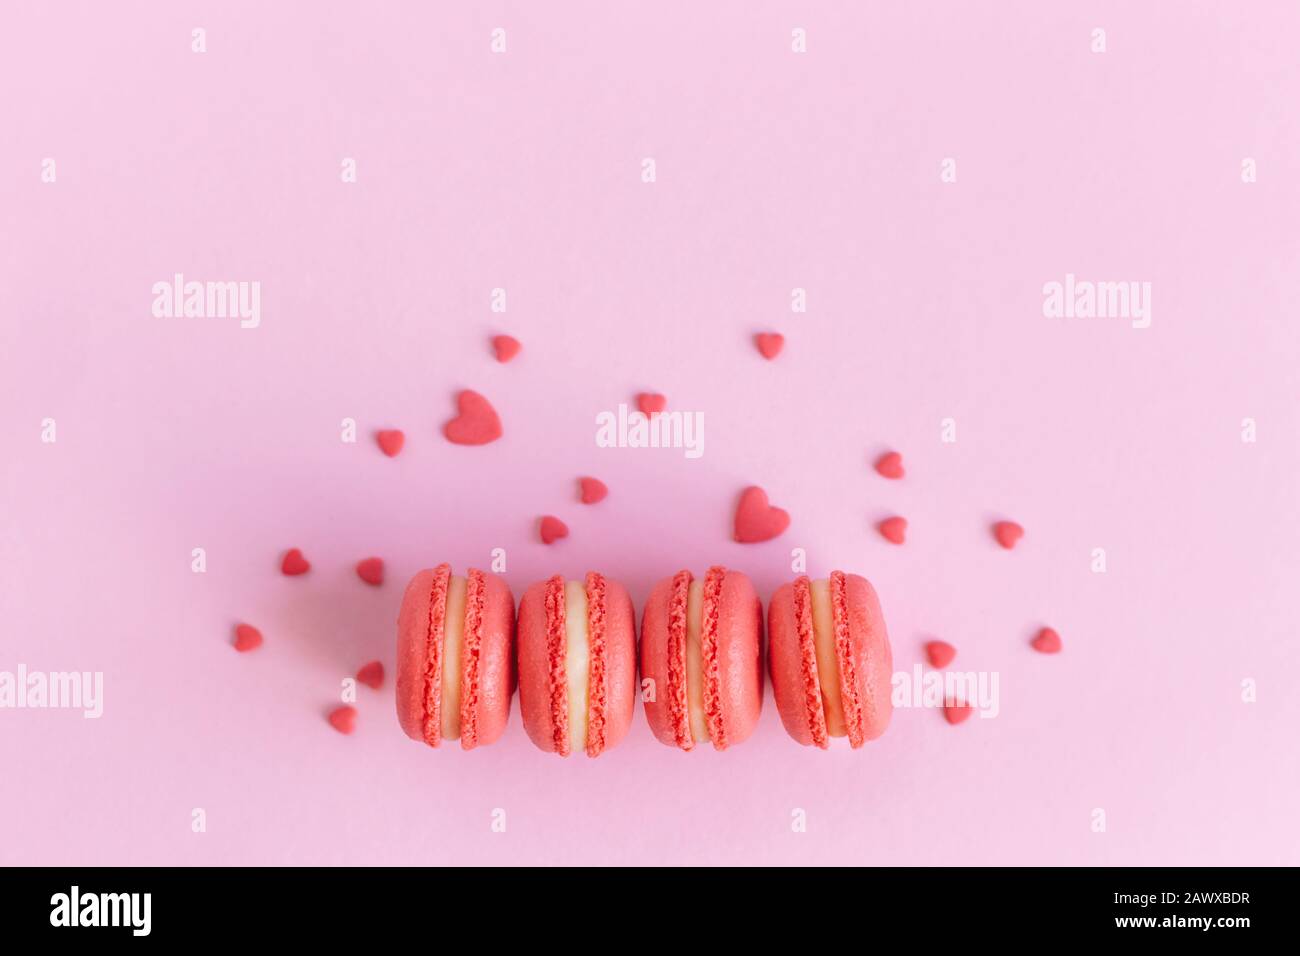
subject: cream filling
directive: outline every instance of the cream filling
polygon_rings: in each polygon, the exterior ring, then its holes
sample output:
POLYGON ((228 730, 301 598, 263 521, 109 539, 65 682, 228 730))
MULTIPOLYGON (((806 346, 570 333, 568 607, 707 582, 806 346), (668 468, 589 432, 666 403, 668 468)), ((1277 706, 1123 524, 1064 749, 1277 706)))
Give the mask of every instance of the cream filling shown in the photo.
POLYGON ((588 717, 589 668, 590 661, 587 613, 588 609, 585 585, 582 581, 565 581, 566 673, 570 747, 570 753, 580 753, 586 750, 588 717))
POLYGON ((828 734, 833 737, 845 737, 847 732, 841 695, 839 666, 836 650, 831 596, 829 579, 813 580, 810 587, 816 660, 824 713, 828 734))
POLYGON ((703 581, 696 579, 689 584, 686 623, 685 657, 689 724, 693 741, 699 743, 710 741, 710 737, 704 704, 704 681, 702 647, 703 599, 703 581))
POLYGON ((461 666, 467 587, 465 577, 451 576, 448 583, 444 631, 441 696, 441 732, 444 740, 454 740, 460 738, 461 666))

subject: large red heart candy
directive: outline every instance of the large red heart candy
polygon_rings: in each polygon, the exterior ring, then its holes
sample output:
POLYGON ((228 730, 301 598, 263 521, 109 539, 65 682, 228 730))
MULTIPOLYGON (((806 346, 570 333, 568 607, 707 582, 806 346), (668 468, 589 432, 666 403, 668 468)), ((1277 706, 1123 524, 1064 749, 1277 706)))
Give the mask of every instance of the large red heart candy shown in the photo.
POLYGON ((489 443, 501 437, 503 433, 500 418, 488 400, 478 393, 471 390, 463 390, 457 394, 458 417, 447 422, 444 427, 444 434, 449 441, 463 445, 481 445, 489 443))
POLYGON ((761 487, 751 486, 743 491, 736 510, 734 522, 734 536, 736 541, 743 543, 755 543, 770 540, 785 531, 790 522, 790 515, 783 509, 770 505, 766 492, 761 487))

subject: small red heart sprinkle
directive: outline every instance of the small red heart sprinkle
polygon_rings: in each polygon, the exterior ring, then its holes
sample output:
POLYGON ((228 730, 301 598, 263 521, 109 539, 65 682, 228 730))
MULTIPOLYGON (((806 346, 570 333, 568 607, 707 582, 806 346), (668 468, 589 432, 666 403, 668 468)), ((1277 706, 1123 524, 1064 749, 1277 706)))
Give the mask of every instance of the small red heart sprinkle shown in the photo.
POLYGON ((361 560, 356 566, 356 572, 362 581, 373 586, 382 586, 384 578, 384 563, 382 559, 374 557, 361 560))
POLYGON ((361 667, 356 674, 357 681, 374 689, 378 689, 383 685, 384 669, 381 661, 372 661, 361 667))
POLYGON ((648 418, 655 414, 663 411, 666 407, 666 396, 656 393, 641 393, 637 395, 637 404, 639 409, 648 418))
POLYGON ((263 636, 258 629, 250 625, 240 623, 236 628, 235 633, 234 648, 239 652, 246 652, 251 651, 261 646, 263 642, 263 636))
POLYGON ((888 479, 901 479, 904 475, 901 453, 890 451, 879 458, 875 464, 875 470, 882 476, 888 479))
POLYGON ((783 509, 770 505, 766 492, 761 487, 751 486, 742 492, 734 517, 734 536, 736 541, 743 543, 754 543, 766 541, 776 537, 786 530, 790 522, 790 515, 783 509))
POLYGON ((755 342, 758 350, 766 360, 772 360, 781 352, 784 344, 784 336, 779 333, 758 333, 755 337, 755 342))
POLYGON ((883 520, 878 527, 881 535, 887 540, 895 544, 900 544, 904 543, 908 523, 905 518, 896 516, 883 520))
POLYGON ((295 576, 303 574, 309 571, 311 566, 299 548, 292 548, 284 555, 281 567, 282 573, 288 576, 295 576))
POLYGON ((497 335, 492 340, 497 360, 502 363, 508 362, 520 352, 522 347, 521 343, 513 337, 508 335, 497 335))
POLYGON ((944 705, 944 717, 950 725, 956 725, 962 723, 970 717, 973 710, 972 705, 965 703, 961 703, 953 699, 948 699, 944 705))
POLYGON ((349 735, 354 732, 358 713, 355 707, 346 705, 337 708, 328 715, 329 723, 342 734, 349 735))
POLYGON ((1024 530, 1019 524, 1009 521, 999 521, 994 525, 993 530, 994 535, 999 544, 1006 549, 1012 549, 1024 534, 1024 530))
POLYGON ((462 445, 481 445, 489 443, 501 437, 503 433, 501 422, 495 410, 485 397, 471 390, 463 390, 457 394, 458 416, 444 424, 444 435, 451 442, 462 445))
POLYGON ((930 664, 936 668, 945 668, 956 656, 956 647, 944 641, 935 640, 925 644, 925 651, 930 664))
POLYGON ((405 434, 400 430, 382 430, 377 432, 376 437, 378 445, 386 456, 393 457, 400 453, 404 445, 405 434))
POLYGON ((594 504, 603 500, 608 495, 608 488, 601 480, 591 477, 583 477, 579 479, 581 494, 581 501, 585 504, 594 504))
POLYGON ((1040 653, 1052 654, 1059 653, 1062 648, 1062 642, 1059 634, 1053 629, 1049 627, 1043 627, 1031 642, 1031 646, 1040 653))
POLYGON ((559 519, 553 516, 548 515, 542 517, 540 523, 540 534, 542 542, 548 545, 559 539, 568 537, 569 528, 559 519))

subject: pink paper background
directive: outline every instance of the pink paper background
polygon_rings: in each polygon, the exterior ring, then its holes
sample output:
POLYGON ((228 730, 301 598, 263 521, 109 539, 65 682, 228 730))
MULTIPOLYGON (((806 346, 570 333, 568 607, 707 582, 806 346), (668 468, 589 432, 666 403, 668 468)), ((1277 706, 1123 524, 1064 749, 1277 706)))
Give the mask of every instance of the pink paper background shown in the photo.
POLYGON ((1300 6, 1280 3, 737 3, 85 3, 8 4, 0 24, 0 243, 3 526, 0 530, 0 669, 103 670, 106 713, 0 710, 0 864, 588 863, 1300 864, 1296 608, 1300 562, 1297 276, 1300 271, 1300 6), (861 752, 804 750, 783 734, 770 694, 752 741, 727 752, 678 753, 654 742, 639 712, 626 743, 597 761, 541 755, 526 739, 517 712, 498 746, 433 753, 403 737, 392 712, 393 619, 406 577, 441 560, 482 566, 505 547, 510 585, 597 568, 627 584, 639 604, 660 576, 721 561, 749 572, 765 597, 790 575, 790 549, 806 548, 814 575, 840 567, 870 576, 883 598, 899 668, 911 668, 930 635, 957 645, 957 667, 1001 672, 1001 716, 950 728, 936 711, 900 711, 886 736, 861 752), (649 388, 706 417, 705 455, 595 447, 594 416, 649 388), (191 278, 261 281, 263 323, 151 318, 152 283, 179 271, 191 278), (1041 286, 1065 276, 1153 282, 1154 324, 1043 318, 1041 286), (438 432, 462 386, 484 392, 502 413, 506 438, 482 449, 451 446, 438 432), (735 495, 756 482, 794 517, 784 537, 755 547, 729 540, 735 495), (324 722, 344 677, 375 656, 391 668, 382 693, 361 688, 357 733, 343 738, 324 722), (991 543, 987 523, 1006 515, 1029 530, 1012 554, 991 543), (907 480, 887 483, 868 464, 886 446, 904 452, 907 480), (894 511, 912 522, 906 547, 885 544, 871 524, 894 511), (259 624, 267 645, 251 656, 228 646, 236 620, 259 624), (383 589, 360 585, 351 565, 371 553, 389 561, 383 589), (595 509, 576 503, 576 475, 605 478, 611 497, 595 509), (1065 637, 1059 658, 1033 654, 1026 641, 1045 622, 1065 637), (407 451, 389 461, 369 436, 387 425, 407 430, 407 451), (568 521, 572 537, 548 549, 534 531, 544 512, 568 521), (279 554, 296 544, 315 564, 307 578, 281 577, 279 554), (787 335, 785 354, 767 364, 749 340, 765 328, 787 335), (500 366, 486 344, 500 330, 524 341, 520 358, 500 366), (792 287, 808 289, 808 314, 790 314, 792 287), (509 289, 506 316, 487 309, 495 286, 509 289), (495 26, 508 29, 508 54, 488 52, 495 26), (1107 29, 1109 52, 1089 53, 1092 27, 1107 29), (808 29, 808 54, 789 52, 794 26, 808 29), (340 182, 342 157, 357 158, 359 183, 340 182), (358 444, 339 441, 343 417, 360 423, 358 444), (208 573, 190 572, 191 548, 207 548, 208 573), (657 159, 658 183, 639 182, 643 156, 657 159), (207 28, 208 53, 190 52, 192 27, 207 28), (1091 548, 1106 548, 1109 572, 1090 572, 1091 548), (958 442, 939 442, 942 418, 957 419, 958 442), (958 183, 938 181, 946 156, 958 160, 958 183), (1258 420, 1258 443, 1240 441, 1242 418, 1258 420), (57 419, 57 444, 39 442, 44 417, 57 419), (1239 181, 1246 156, 1258 160, 1258 184, 1239 181), (57 160, 57 184, 39 181, 44 157, 57 160), (1258 703, 1241 702, 1242 679, 1258 681, 1258 703), (207 811, 207 833, 190 832, 194 807, 207 811), (507 811, 507 833, 490 831, 492 809, 507 811), (792 809, 807 811, 807 833, 791 832, 792 809))

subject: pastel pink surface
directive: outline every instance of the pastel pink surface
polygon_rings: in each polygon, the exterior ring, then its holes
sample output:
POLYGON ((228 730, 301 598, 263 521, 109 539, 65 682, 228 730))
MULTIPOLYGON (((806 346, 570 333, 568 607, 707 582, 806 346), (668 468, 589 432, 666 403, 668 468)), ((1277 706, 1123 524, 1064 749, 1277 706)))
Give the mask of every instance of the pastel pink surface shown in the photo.
POLYGON ((67 3, 5 3, 0 28, 0 114, 0 496, 0 668, 103 671, 105 711, 0 710, 0 766, 25 785, 0 787, 0 865, 265 864, 1300 864, 1299 696, 1277 680, 1300 669, 1297 342, 1300 187, 1295 3, 1031 3, 617 4, 67 3), (764 600, 789 579, 796 546, 814 578, 847 567, 870 577, 884 604, 900 672, 924 661, 922 642, 939 634, 961 648, 955 666, 1001 674, 1001 713, 950 728, 935 710, 897 708, 887 733, 859 753, 794 746, 769 699, 750 740, 715 759, 691 760, 657 742, 637 716, 623 743, 597 760, 561 761, 535 750, 515 718, 494 746, 432 753, 408 740, 392 719, 394 680, 359 694, 356 732, 343 738, 324 721, 343 680, 369 659, 393 668, 400 585, 435 558, 484 569, 502 547, 514 593, 547 574, 599 568, 626 585, 638 608, 665 574, 718 561, 748 574, 764 600), (593 419, 650 387, 706 420, 704 453, 595 446, 593 419), (1043 317, 1041 286, 1065 276, 1154 282, 1153 326, 1043 317), (152 317, 149 286, 179 271, 189 278, 262 282, 262 325, 152 317), (502 439, 473 449, 449 444, 438 431, 467 385, 490 397, 507 426, 502 439), (783 537, 755 545, 731 541, 735 496, 752 481, 796 519, 783 537), (614 492, 597 507, 570 509, 571 538, 546 549, 532 519, 570 504, 575 474, 597 474, 614 492), (869 469, 885 442, 905 453, 907 479, 890 483, 869 469), (891 547, 871 525, 893 511, 914 522, 907 546, 891 547), (1014 553, 998 548, 988 527, 1010 514, 1029 531, 1014 553), (386 558, 390 585, 365 588, 352 565, 372 552, 386 558), (749 336, 770 326, 791 340, 776 362, 763 362, 749 336), (486 340, 502 329, 522 338, 527 354, 501 366, 486 340), (247 619, 267 635, 251 655, 230 648, 232 626, 247 619), (311 558, 311 574, 285 579, 276 562, 295 543, 311 558), (408 436, 400 456, 386 458, 369 434, 399 425, 408 436), (1070 645, 1052 658, 1029 646, 1045 622, 1070 645), (808 832, 789 833, 790 807, 808 810, 808 832), (792 27, 808 30, 808 54, 790 52, 792 27), (489 310, 495 287, 509 289, 506 317, 489 310), (508 833, 489 832, 494 807, 508 810, 508 833), (658 182, 640 182, 641 158, 657 159, 658 182), (209 833, 189 830, 192 808, 207 810, 209 833), (496 26, 508 30, 509 53, 489 51, 496 26), (208 30, 208 52, 190 52, 193 27, 208 30), (1240 182, 1244 157, 1258 161, 1259 182, 1240 182), (789 311, 793 287, 807 289, 807 312, 789 311), (1106 808, 1107 833, 1090 831, 1092 808, 1106 808), (1088 50, 1096 26, 1107 29, 1107 53, 1088 50), (339 180, 344 157, 357 160, 358 182, 339 180), (57 183, 39 181, 44 158, 57 160, 57 183), (57 443, 39 441, 44 418, 57 420, 57 443), (939 181, 944 157, 957 161, 957 182, 939 181), (1240 440, 1245 417, 1258 422, 1258 442, 1240 440), (356 443, 340 441, 341 419, 356 421, 356 443))

